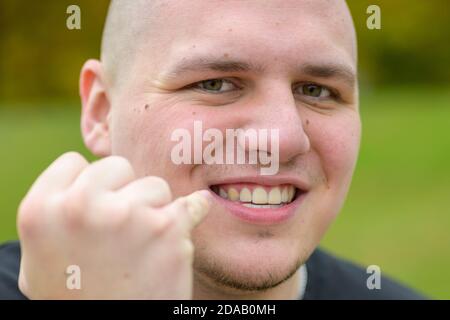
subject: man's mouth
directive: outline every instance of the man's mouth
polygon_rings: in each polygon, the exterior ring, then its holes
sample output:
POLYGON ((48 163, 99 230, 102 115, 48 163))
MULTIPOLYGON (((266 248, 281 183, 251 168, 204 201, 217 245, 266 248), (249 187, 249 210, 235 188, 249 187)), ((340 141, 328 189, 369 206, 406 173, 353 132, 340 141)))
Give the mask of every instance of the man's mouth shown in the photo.
POLYGON ((231 183, 217 184, 210 186, 211 191, 215 196, 217 203, 227 210, 225 211, 242 220, 254 224, 261 224, 268 225, 277 224, 286 221, 295 215, 296 212, 307 192, 291 184, 287 183, 276 185, 263 185, 255 183, 238 183, 235 182, 231 183))
POLYGON ((242 221, 253 224, 270 225, 286 222, 295 216, 310 190, 310 186, 305 182, 295 178, 283 176, 276 177, 230 177, 225 180, 213 182, 209 187, 217 205, 223 208, 228 213, 242 221))
POLYGON ((275 186, 269 186, 247 183, 234 183, 232 184, 226 184, 214 185, 210 187, 213 192, 222 198, 231 201, 239 203, 245 207, 265 209, 271 209, 280 208, 292 202, 301 191, 291 184, 283 184, 275 186))

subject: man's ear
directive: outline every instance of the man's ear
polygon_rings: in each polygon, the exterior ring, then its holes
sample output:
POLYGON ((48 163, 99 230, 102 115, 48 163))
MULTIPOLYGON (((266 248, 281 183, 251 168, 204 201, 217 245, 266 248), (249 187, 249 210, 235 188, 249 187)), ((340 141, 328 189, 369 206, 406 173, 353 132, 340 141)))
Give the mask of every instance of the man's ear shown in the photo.
POLYGON ((84 142, 87 148, 95 155, 99 157, 107 156, 111 154, 110 127, 109 123, 111 114, 111 104, 106 85, 106 81, 101 62, 97 60, 87 60, 83 66, 80 75, 79 88, 82 105, 81 124, 81 130, 84 142))

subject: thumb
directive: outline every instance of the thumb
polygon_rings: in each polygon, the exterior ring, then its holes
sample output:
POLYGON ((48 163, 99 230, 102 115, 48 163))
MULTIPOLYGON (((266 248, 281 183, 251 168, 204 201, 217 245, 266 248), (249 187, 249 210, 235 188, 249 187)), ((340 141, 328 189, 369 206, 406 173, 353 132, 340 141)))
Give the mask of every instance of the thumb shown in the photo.
POLYGON ((174 201, 175 211, 177 215, 177 220, 184 226, 189 230, 194 229, 206 216, 209 212, 211 205, 212 198, 208 190, 202 190, 201 191, 197 191, 185 197, 181 197, 174 201))

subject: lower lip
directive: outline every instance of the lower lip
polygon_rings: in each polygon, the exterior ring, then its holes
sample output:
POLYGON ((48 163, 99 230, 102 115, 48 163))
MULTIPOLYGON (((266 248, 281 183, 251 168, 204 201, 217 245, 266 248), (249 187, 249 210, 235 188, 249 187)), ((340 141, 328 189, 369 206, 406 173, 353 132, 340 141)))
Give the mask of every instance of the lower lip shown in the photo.
POLYGON ((243 206, 239 201, 230 201, 223 198, 212 191, 211 192, 214 198, 220 205, 224 206, 227 212, 244 221, 254 224, 271 225, 285 222, 294 216, 303 200, 307 193, 305 192, 296 197, 294 201, 279 208, 254 208, 243 206))

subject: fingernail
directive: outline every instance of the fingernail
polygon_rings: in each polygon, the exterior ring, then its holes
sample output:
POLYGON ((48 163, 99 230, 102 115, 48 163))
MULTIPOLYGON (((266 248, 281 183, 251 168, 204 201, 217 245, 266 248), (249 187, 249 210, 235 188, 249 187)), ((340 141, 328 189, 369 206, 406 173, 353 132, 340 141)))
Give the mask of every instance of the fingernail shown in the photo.
POLYGON ((187 197, 186 196, 188 209, 191 214, 195 216, 199 215, 202 216, 209 210, 211 200, 211 196, 207 190, 202 190, 193 193, 187 197))
POLYGON ((195 192, 198 194, 208 202, 208 204, 209 206, 212 202, 212 197, 210 193, 210 191, 206 190, 202 190, 195 192))

